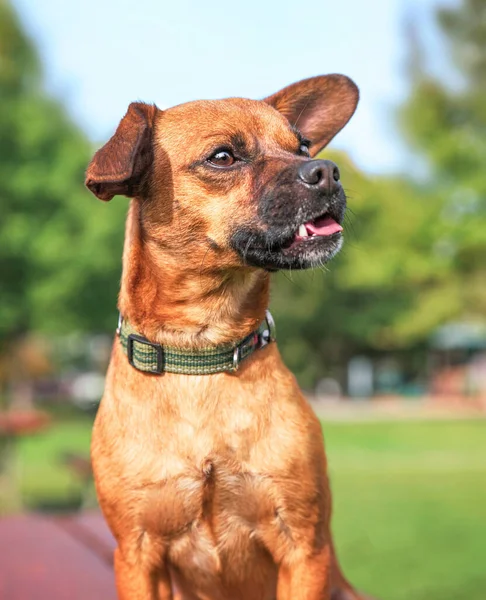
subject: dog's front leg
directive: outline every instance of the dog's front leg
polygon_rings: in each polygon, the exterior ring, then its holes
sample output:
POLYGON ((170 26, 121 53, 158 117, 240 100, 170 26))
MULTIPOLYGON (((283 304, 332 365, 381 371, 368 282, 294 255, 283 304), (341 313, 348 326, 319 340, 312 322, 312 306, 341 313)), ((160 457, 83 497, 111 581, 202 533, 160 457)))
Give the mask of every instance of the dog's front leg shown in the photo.
POLYGON ((331 586, 332 550, 330 544, 312 554, 296 551, 280 564, 277 585, 277 600, 331 600, 331 586))
POLYGON ((114 558, 114 564, 116 583, 119 600, 173 600, 170 577, 167 567, 164 565, 152 571, 145 571, 138 561, 129 561, 124 557, 119 548, 116 548, 114 558))

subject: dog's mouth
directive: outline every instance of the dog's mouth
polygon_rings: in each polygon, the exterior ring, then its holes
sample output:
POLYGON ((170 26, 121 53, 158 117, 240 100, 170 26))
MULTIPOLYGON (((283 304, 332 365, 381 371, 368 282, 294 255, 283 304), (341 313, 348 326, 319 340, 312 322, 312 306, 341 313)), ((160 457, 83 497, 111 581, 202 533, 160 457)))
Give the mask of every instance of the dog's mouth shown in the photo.
POLYGON ((317 216, 301 216, 302 221, 300 225, 294 224, 272 227, 265 231, 258 228, 242 228, 235 232, 232 238, 232 245, 246 264, 261 267, 271 271, 283 269, 306 269, 322 265, 333 257, 341 249, 343 228, 340 222, 344 214, 344 210, 335 210, 331 208, 317 216))
POLYGON ((325 238, 339 234, 343 231, 343 227, 338 223, 336 219, 327 212, 326 213, 312 220, 306 222, 300 225, 292 238, 282 246, 282 249, 287 249, 294 248, 303 243, 307 243, 314 238, 325 238))

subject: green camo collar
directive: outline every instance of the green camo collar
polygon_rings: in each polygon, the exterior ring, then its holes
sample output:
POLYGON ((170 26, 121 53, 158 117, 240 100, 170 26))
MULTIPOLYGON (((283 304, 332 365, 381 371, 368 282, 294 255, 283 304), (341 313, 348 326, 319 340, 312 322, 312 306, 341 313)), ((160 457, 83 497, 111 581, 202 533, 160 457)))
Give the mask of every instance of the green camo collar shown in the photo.
POLYGON ((186 350, 153 343, 135 332, 127 321, 120 316, 119 325, 117 330, 123 350, 132 366, 141 371, 154 374, 161 374, 165 372, 194 375, 203 375, 224 372, 234 372, 238 369, 240 362, 251 355, 255 351, 275 340, 275 325, 270 312, 266 310, 266 317, 257 330, 235 344, 227 344, 196 350, 186 350))

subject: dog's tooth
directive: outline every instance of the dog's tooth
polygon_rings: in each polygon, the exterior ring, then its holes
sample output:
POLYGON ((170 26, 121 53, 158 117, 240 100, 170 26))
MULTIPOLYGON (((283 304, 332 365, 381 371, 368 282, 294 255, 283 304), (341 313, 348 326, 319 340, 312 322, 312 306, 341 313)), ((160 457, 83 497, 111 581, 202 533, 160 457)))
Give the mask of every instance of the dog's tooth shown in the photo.
POLYGON ((299 226, 298 235, 301 237, 308 237, 308 234, 306 228, 304 224, 303 224, 299 226))

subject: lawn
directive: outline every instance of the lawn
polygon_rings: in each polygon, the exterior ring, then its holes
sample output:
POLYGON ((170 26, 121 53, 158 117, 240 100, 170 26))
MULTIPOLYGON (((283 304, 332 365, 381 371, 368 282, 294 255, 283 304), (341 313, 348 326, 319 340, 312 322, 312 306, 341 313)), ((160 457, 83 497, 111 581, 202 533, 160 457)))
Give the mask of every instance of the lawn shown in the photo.
POLYGON ((68 507, 80 503, 83 486, 79 478, 66 463, 65 456, 70 453, 88 458, 92 424, 92 419, 82 414, 78 419, 59 422, 49 427, 45 432, 24 438, 17 443, 16 452, 16 473, 21 496, 24 504, 27 508, 34 508, 48 506, 68 507))
MULTIPOLYGON (((366 423, 325 423, 324 428, 334 499, 334 532, 341 561, 348 576, 358 586, 384 600, 486 600, 486 420, 473 421, 366 423)), ((17 448, 21 490, 25 500, 30 506, 47 497, 70 498, 78 493, 79 485, 59 459, 61 453, 67 451, 88 453, 90 421, 84 420, 56 425, 45 433, 21 441, 17 448)))
POLYGON ((418 422, 343 424, 325 424, 324 428, 330 466, 334 501, 334 530, 339 553, 346 572, 354 584, 384 600, 486 600, 486 421, 457 421, 453 422, 418 422))

